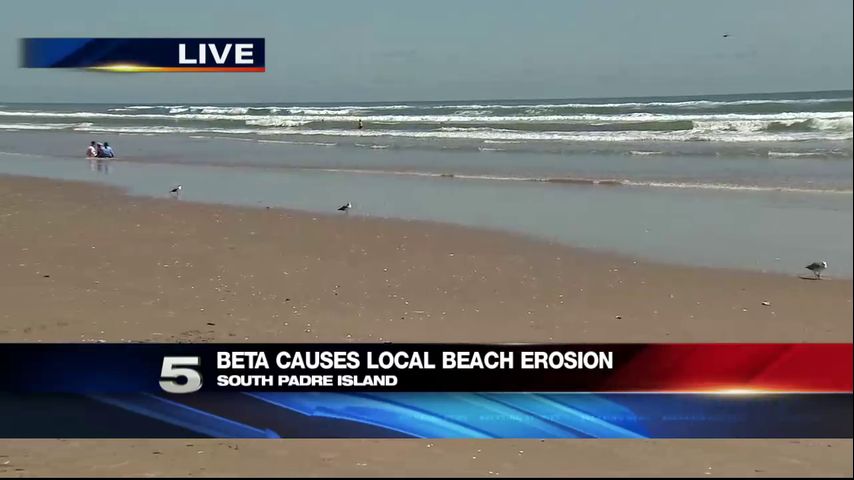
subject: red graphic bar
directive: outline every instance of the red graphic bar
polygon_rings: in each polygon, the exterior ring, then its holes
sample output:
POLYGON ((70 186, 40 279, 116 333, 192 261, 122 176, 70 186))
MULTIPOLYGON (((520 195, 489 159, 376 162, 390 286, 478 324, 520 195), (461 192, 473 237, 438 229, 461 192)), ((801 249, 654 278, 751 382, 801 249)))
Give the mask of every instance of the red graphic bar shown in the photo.
POLYGON ((614 371, 599 386, 599 391, 696 392, 734 393, 811 392, 852 392, 852 344, 654 344, 646 346, 621 365, 615 365, 614 371))

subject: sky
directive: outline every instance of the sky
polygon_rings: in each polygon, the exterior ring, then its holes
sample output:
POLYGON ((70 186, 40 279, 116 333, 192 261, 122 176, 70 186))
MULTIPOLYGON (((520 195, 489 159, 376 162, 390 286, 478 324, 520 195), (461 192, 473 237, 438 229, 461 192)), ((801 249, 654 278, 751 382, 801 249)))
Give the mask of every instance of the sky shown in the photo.
POLYGON ((852 89, 852 2, 848 0, 305 0, 260 1, 180 0, 111 1, 107 0, 5 0, 0 17, 0 101, 13 102, 203 103, 514 99, 656 96, 852 89), (167 73, 123 74, 51 69, 19 69, 17 38, 38 36, 131 37, 266 37, 266 73, 167 73))

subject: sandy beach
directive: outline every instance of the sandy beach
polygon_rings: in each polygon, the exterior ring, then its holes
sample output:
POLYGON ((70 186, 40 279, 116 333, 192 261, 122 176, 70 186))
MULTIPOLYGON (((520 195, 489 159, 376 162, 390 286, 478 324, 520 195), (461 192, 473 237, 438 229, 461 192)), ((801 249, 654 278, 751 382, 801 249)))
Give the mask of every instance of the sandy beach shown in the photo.
MULTIPOLYGON (((852 281, 847 279, 808 280, 793 276, 661 264, 559 245, 515 235, 431 223, 361 217, 357 215, 319 215, 264 207, 250 208, 126 196, 119 190, 92 184, 0 176, 0 342, 408 342, 852 342, 852 281)), ((456 475, 769 475, 852 475, 851 440, 663 441, 178 441, 0 440, 0 475, 456 475)))
POLYGON ((1 341, 142 341, 373 342, 377 341, 494 342, 800 342, 852 341, 852 280, 811 281, 792 276, 654 264, 634 259, 595 253, 507 234, 436 224, 368 218, 355 215, 315 215, 274 209, 195 204, 173 200, 128 197, 116 190, 90 184, 6 177, 0 178, 0 248, 4 252, 0 291, 3 319, 1 341))
POLYGON ((247 440, 32 440, 0 442, 0 476, 122 476, 147 477, 166 476, 279 477, 348 476, 371 477, 396 476, 557 477, 619 476, 668 477, 688 476, 707 477, 804 477, 851 476, 851 440, 583 440, 540 441, 494 440, 480 441, 458 440, 247 440))

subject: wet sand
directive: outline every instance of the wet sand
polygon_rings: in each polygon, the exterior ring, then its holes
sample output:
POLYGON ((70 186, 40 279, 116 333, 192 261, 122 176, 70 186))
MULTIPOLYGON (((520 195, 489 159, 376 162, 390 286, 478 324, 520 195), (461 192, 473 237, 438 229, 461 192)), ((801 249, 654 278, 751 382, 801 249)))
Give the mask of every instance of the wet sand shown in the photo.
MULTIPOLYGON (((194 204, 175 200, 128 197, 117 190, 89 184, 0 176, 0 342, 93 342, 97 341, 212 342, 434 341, 439 342, 750 342, 852 342, 852 280, 813 281, 790 276, 659 264, 572 248, 508 234, 428 223, 367 218, 354 215, 318 215, 273 209, 194 204)), ((852 475, 852 441, 510 441, 142 441, 4 441, 0 441, 0 474, 19 475, 189 475, 407 475, 614 475, 636 473, 651 475, 852 475), (200 462, 201 455, 219 453, 216 459, 200 462)))
POLYGON ((81 477, 118 476, 177 476, 270 477, 355 476, 368 477, 391 476, 468 476, 489 477, 688 476, 706 477, 739 476, 771 477, 852 476, 852 440, 580 440, 519 441, 515 440, 441 440, 240 440, 25 440, 0 442, 0 475, 50 476, 69 475, 81 477))

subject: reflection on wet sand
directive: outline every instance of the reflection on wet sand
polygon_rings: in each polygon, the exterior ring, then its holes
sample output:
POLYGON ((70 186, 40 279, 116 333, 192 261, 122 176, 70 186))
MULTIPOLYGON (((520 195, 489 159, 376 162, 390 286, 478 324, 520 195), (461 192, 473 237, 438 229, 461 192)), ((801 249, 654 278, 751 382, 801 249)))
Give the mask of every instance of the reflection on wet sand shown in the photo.
POLYGON ((90 170, 94 172, 105 174, 110 174, 111 164, 110 160, 106 159, 96 158, 90 158, 89 161, 90 170))

